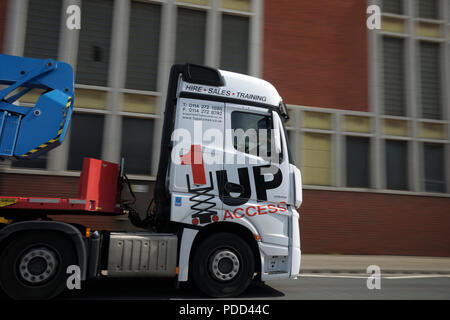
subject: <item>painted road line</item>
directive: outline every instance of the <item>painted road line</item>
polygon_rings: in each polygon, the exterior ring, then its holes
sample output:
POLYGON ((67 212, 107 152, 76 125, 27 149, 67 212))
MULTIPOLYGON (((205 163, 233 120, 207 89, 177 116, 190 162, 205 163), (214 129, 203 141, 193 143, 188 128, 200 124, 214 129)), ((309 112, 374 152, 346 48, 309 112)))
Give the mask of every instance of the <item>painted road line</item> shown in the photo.
POLYGON ((316 274, 300 274, 299 277, 308 277, 327 278, 346 278, 363 279, 367 279, 367 276, 359 276, 341 275, 334 275, 316 274))
MULTIPOLYGON (((381 278, 384 279, 394 280, 401 279, 419 279, 424 278, 422 279, 431 278, 450 278, 450 275, 428 274, 430 275, 412 275, 392 276, 388 276, 382 275, 381 278)), ((337 278, 358 279, 367 279, 368 275, 363 276, 363 275, 358 276, 348 275, 343 275, 321 274, 300 274, 299 277, 305 277, 326 278, 337 278)))
POLYGON ((399 279, 411 279, 430 278, 449 278, 450 276, 450 275, 444 275, 434 274, 436 275, 431 274, 429 275, 415 275, 397 276, 393 276, 383 277, 382 275, 382 278, 386 279, 390 279, 394 280, 399 279))

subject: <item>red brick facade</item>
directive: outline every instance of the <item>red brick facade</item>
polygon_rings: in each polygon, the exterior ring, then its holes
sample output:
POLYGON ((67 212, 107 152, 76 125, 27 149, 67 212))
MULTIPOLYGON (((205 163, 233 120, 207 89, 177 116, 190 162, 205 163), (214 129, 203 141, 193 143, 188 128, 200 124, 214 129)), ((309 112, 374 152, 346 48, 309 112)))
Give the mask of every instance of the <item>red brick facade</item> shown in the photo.
POLYGON ((19 195, 25 197, 49 197, 72 198, 78 197, 78 177, 67 177, 43 175, 10 174, 1 173, 0 176, 0 194, 3 196, 15 196, 19 195))
POLYGON ((375 254, 392 255, 441 256, 450 256, 450 198, 442 197, 409 196, 386 194, 351 192, 304 190, 304 202, 300 210, 301 244, 303 253, 375 254))
POLYGON ((0 0, 0 53, 3 53, 4 40, 5 28, 6 20, 7 4, 7 0, 0 0))
POLYGON ((275 85, 286 103, 307 106, 335 108, 368 111, 368 69, 367 46, 366 17, 366 1, 356 0, 337 1, 321 0, 312 1, 308 0, 265 0, 264 23, 263 77, 275 85))
MULTIPOLYGON (((297 105, 368 111, 368 46, 366 22, 366 1, 355 0, 339 1, 319 0, 315 1, 303 0, 294 1, 284 0, 265 0, 264 13, 263 77, 276 86, 286 103, 297 105)), ((304 203, 300 209, 302 249, 304 253, 375 254, 421 255, 428 256, 450 256, 450 198, 442 197, 409 196, 373 193, 304 190, 304 203)))
MULTIPOLYGON (((9 174, 2 173, 0 176, 0 196, 7 196, 39 197, 58 198, 77 198, 78 194, 78 187, 79 177, 73 177, 38 175, 9 174)), ((117 228, 118 222, 116 217, 108 216, 96 216, 49 216, 56 221, 62 221, 74 223, 79 223, 91 228, 101 230, 113 230, 117 228)))

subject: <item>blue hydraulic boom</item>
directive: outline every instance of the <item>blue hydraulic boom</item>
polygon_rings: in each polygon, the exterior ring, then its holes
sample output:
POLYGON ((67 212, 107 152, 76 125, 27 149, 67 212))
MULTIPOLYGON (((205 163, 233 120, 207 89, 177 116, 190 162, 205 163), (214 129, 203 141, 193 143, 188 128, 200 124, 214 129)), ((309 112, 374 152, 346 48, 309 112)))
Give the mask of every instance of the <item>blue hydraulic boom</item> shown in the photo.
POLYGON ((68 130, 73 109, 74 93, 74 79, 72 67, 68 63, 57 62, 51 59, 46 60, 5 55, 0 55, 0 157, 24 159, 33 159, 46 152, 56 147, 62 143, 68 130), (36 89, 42 92, 34 105, 20 104, 20 98, 31 91, 36 89))

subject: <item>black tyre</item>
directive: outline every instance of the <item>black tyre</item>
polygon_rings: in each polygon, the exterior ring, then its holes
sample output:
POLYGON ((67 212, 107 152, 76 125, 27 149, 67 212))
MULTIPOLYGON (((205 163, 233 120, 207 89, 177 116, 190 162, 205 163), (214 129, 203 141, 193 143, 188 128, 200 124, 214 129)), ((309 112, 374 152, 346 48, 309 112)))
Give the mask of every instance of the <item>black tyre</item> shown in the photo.
POLYGON ((213 297, 232 297, 237 296, 244 292, 252 281, 255 270, 254 254, 248 244, 239 236, 229 233, 219 233, 210 236, 203 240, 195 251, 191 268, 191 272, 193 280, 196 286, 207 295, 213 297))
POLYGON ((11 298, 20 300, 29 299, 49 299, 54 297, 61 293, 66 287, 67 276, 66 271, 68 266, 77 264, 77 260, 73 245, 70 240, 63 235, 52 232, 41 232, 37 233, 29 233, 18 236, 11 241, 2 252, 0 256, 0 285, 6 294, 11 298))

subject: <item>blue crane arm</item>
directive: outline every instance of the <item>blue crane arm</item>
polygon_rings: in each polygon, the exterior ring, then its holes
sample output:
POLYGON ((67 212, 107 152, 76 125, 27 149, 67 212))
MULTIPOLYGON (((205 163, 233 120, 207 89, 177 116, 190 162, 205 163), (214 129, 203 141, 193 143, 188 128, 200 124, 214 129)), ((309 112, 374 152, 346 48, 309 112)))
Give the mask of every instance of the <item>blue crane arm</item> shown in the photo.
POLYGON ((6 55, 0 55, 0 157, 24 159, 33 159, 59 145, 63 142, 69 127, 71 115, 73 110, 74 94, 74 77, 72 68, 69 64, 48 59, 47 60, 6 55), (43 90, 35 104, 26 106, 20 104, 20 98, 34 89, 43 90))

